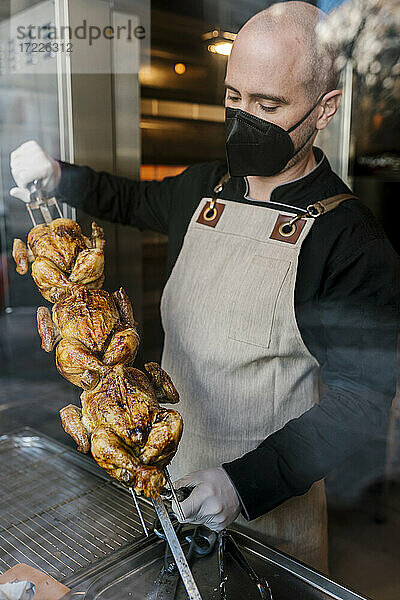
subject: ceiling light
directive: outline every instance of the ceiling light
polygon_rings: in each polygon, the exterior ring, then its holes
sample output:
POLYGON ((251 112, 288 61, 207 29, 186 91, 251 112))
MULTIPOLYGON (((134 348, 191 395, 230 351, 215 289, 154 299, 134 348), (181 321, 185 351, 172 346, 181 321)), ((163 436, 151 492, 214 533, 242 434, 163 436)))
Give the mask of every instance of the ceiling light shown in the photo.
POLYGON ((213 53, 217 53, 218 54, 227 56, 230 55, 232 47, 232 42, 226 42, 220 41, 214 44, 210 44, 208 47, 208 50, 213 53))
POLYGON ((174 67, 175 72, 179 75, 181 75, 185 73, 186 69, 186 67, 184 63, 176 63, 174 67))
POLYGON ((230 54, 232 48, 233 42, 236 38, 236 34, 229 32, 222 31, 217 29, 211 31, 206 33, 202 35, 203 40, 208 41, 208 50, 209 52, 227 56, 230 54))

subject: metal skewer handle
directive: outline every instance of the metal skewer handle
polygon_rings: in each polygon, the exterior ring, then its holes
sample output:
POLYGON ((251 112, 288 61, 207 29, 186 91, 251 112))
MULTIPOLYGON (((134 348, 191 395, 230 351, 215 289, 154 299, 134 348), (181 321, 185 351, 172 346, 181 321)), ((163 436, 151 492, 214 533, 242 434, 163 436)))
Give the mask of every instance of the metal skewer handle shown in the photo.
POLYGON ((58 214, 57 214, 56 218, 63 216, 57 201, 55 197, 47 198, 43 192, 41 186, 41 180, 36 180, 27 186, 30 195, 31 201, 25 205, 26 207, 32 222, 35 227, 39 224, 36 219, 33 213, 34 210, 40 210, 42 216, 45 223, 50 224, 54 219, 49 209, 49 208, 54 206, 58 214))
POLYGON ((188 596, 189 600, 202 600, 202 599, 192 573, 189 566, 167 511, 160 496, 158 498, 152 499, 153 506, 159 519, 180 574, 188 596))

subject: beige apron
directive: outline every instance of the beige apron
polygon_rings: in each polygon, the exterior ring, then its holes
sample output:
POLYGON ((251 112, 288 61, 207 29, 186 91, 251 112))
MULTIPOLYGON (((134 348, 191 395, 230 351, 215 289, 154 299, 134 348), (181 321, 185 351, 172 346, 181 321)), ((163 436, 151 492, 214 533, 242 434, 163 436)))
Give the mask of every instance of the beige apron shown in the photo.
MULTIPOLYGON (((165 335, 165 342, 162 365, 168 371, 181 395, 179 408, 184 420, 184 434, 177 454, 169 468, 174 479, 196 470, 217 466, 230 461, 257 447, 265 438, 312 407, 317 400, 318 363, 303 343, 295 317, 294 296, 298 259, 301 246, 314 223, 313 219, 302 220, 302 232, 295 243, 271 238, 279 215, 296 216, 291 213, 222 199, 217 201, 225 207, 217 223, 213 225, 198 223, 208 200, 203 197, 191 220, 180 254, 165 287, 161 302, 161 312, 165 335)), ((322 481, 315 484, 307 494, 289 500, 267 514, 251 522, 239 517, 238 522, 267 536, 271 544, 320 570, 327 570, 327 527, 324 485, 322 481)))

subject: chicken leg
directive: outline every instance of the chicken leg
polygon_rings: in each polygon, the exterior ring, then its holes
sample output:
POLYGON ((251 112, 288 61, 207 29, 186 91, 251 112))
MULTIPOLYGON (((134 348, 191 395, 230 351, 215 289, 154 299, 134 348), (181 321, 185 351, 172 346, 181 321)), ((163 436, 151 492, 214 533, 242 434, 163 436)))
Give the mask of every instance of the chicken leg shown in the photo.
POLYGON ((132 305, 128 296, 123 287, 113 293, 113 298, 118 309, 120 315, 121 321, 123 324, 133 328, 137 328, 137 324, 134 318, 132 305))
POLYGON ((83 453, 88 453, 90 449, 90 445, 89 434, 82 422, 82 412, 80 408, 71 404, 60 410, 60 416, 64 430, 73 438, 78 445, 77 450, 83 453))
POLYGON ((30 262, 33 262, 33 257, 29 250, 25 244, 21 239, 15 238, 13 244, 13 248, 12 255, 16 263, 16 271, 21 275, 25 275, 28 271, 30 262))
POLYGON ((38 331, 42 341, 42 348, 47 352, 51 352, 60 337, 59 332, 52 319, 49 309, 46 307, 39 307, 37 310, 37 325, 38 331))
POLYGON ((90 249, 84 250, 79 253, 72 270, 69 279, 72 283, 88 286, 99 280, 103 276, 104 270, 104 255, 103 251, 95 248, 96 249, 90 249))
POLYGON ((113 477, 129 486, 133 486, 136 493, 144 493, 145 496, 150 497, 157 495, 166 483, 166 479, 161 471, 155 467, 141 464, 138 458, 134 455, 132 450, 114 433, 110 427, 104 426, 98 426, 92 435, 91 442, 91 452, 97 463, 113 477))
POLYGON ((160 469, 168 464, 176 452, 183 428, 183 423, 181 415, 177 411, 170 409, 166 409, 156 413, 147 441, 140 455, 141 461, 145 464, 157 465, 160 469))
POLYGON ((115 332, 112 336, 109 344, 103 356, 102 360, 105 365, 129 364, 133 363, 137 353, 140 341, 136 328, 127 327, 115 332))
POLYGON ((52 302, 55 302, 66 296, 74 290, 77 286, 70 282, 63 272, 50 259, 43 257, 39 257, 32 263, 32 276, 42 295, 48 300, 52 302))
POLYGON ((56 362, 57 368, 61 375, 73 384, 85 389, 93 389, 97 384, 101 375, 105 375, 109 370, 94 354, 90 352, 86 346, 79 341, 73 338, 63 338, 58 345, 56 351, 56 362), (87 371, 92 375, 89 378, 87 371))
POLYGON ((157 400, 162 403, 175 403, 179 402, 179 395, 172 381, 167 372, 160 367, 157 362, 148 362, 144 366, 150 378, 156 394, 157 400))

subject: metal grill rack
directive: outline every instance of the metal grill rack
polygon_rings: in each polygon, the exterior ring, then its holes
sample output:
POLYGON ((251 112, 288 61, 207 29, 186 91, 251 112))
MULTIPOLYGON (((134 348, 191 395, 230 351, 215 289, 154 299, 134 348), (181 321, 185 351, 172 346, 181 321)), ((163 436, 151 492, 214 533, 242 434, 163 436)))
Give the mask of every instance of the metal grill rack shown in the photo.
MULTIPOLYGON (((143 539, 143 531, 129 494, 102 474, 93 461, 32 430, 25 430, 0 437, 0 573, 20 562, 39 568, 60 581, 70 577, 119 550, 143 539)), ((141 502, 141 506, 146 522, 150 526, 154 519, 153 509, 147 503, 141 502)))

